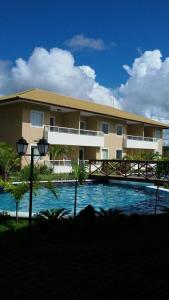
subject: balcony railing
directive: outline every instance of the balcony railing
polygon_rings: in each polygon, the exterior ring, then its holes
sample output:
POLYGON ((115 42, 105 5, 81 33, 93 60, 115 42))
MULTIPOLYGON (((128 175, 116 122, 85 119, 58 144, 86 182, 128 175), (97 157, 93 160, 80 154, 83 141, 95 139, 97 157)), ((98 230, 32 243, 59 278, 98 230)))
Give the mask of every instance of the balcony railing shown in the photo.
POLYGON ((75 128, 69 128, 65 127, 53 126, 45 125, 45 126, 44 130, 50 132, 64 133, 73 134, 83 135, 94 136, 102 136, 105 134, 101 131, 99 131, 87 130, 75 128))
POLYGON ((55 126, 49 126, 49 125, 44 127, 44 135, 50 144, 55 144, 75 146, 82 146, 99 147, 103 147, 104 145, 104 133, 100 131, 87 130, 75 128, 71 128, 55 126))
POLYGON ((125 148, 138 149, 145 149, 158 150, 158 147, 160 139, 151 137, 138 136, 128 135, 124 135, 124 141, 123 145, 125 148))
POLYGON ((136 136, 131 135, 127 135, 126 138, 130 140, 143 141, 154 142, 158 142, 159 139, 150 137, 136 136))
MULTIPOLYGON (((52 168, 53 172, 56 173, 71 173, 72 171, 72 160, 49 160, 45 161, 45 163, 48 167, 52 168)), ((89 160, 79 160, 79 164, 84 163, 85 163, 86 167, 86 171, 89 171, 89 160)), ((95 165, 97 166, 92 166, 91 169, 93 171, 98 167, 100 166, 100 163, 99 163, 95 165)))

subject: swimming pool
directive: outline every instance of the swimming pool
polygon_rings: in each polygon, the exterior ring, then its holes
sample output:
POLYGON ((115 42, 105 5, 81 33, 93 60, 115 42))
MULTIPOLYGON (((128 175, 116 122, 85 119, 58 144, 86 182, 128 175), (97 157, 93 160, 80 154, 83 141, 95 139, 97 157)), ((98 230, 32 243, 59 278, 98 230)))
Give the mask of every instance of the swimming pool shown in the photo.
MULTIPOLYGON (((108 184, 98 184, 88 183, 84 185, 78 186, 77 205, 77 211, 79 211, 85 207, 89 204, 93 205, 95 209, 99 209, 100 206, 105 209, 112 208, 122 209, 125 213, 154 213, 155 200, 156 194, 155 190, 147 187, 147 184, 140 183, 122 182, 112 182, 108 184)), ((72 212, 73 211, 74 193, 74 184, 57 184, 58 194, 58 199, 56 199, 52 193, 48 190, 43 188, 39 192, 37 196, 33 196, 33 212, 36 213, 43 210, 54 208, 64 208, 68 209, 72 212)), ((15 203, 11 196, 7 193, 4 193, 1 189, 0 194, 0 210, 9 211, 15 211, 15 203)), ((159 206, 169 206, 169 193, 160 191, 159 196, 159 206)), ((24 199, 20 202, 19 209, 20 212, 28 212, 29 200, 29 193, 24 195, 24 199)))

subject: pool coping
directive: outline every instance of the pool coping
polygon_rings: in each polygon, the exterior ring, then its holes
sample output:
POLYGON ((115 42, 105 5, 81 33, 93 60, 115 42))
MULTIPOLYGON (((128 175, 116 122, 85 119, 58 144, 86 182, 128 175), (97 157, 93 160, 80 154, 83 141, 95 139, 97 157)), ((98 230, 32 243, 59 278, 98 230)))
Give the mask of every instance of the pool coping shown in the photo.
MULTIPOLYGON (((169 193, 169 189, 161 188, 160 186, 159 190, 164 192, 169 193)), ((157 190, 157 186, 145 186, 148 188, 152 189, 157 190)))
MULTIPOLYGON (((41 183, 46 183, 50 182, 55 183, 74 183, 77 181, 74 179, 72 180, 53 180, 49 181, 51 180, 37 181, 41 183)), ((16 184, 20 184, 24 182, 27 183, 25 182, 29 183, 29 181, 16 181, 11 183, 16 184)), ((95 180, 93 179, 86 179, 85 182, 95 182, 95 180)))

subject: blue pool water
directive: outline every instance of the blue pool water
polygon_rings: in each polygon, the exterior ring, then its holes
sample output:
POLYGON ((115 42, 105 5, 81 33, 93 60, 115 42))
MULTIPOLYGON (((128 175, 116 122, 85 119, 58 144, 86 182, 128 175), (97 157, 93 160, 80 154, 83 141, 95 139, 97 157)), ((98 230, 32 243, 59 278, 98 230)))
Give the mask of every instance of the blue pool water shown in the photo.
MULTIPOLYGON (((85 207, 89 204, 93 205, 97 210, 100 206, 105 209, 112 208, 117 208, 122 210, 127 213, 154 213, 155 195, 156 194, 155 190, 149 188, 144 184, 124 182, 115 182, 117 183, 103 184, 93 184, 89 183, 78 187, 77 206, 77 211, 79 211, 85 207)), ((33 196, 33 212, 40 212, 38 211, 54 208, 64 208, 68 209, 72 212, 73 208, 74 194, 74 184, 64 184, 62 185, 57 185, 58 193, 58 199, 56 199, 52 193, 48 190, 43 188, 39 192, 37 196, 33 196)), ((0 191, 0 210, 11 211, 15 211, 15 202, 9 194, 0 191)), ((169 206, 169 193, 160 191, 159 206, 169 206)), ((20 203, 19 207, 19 211, 24 212, 28 212, 29 196, 28 192, 20 203)))

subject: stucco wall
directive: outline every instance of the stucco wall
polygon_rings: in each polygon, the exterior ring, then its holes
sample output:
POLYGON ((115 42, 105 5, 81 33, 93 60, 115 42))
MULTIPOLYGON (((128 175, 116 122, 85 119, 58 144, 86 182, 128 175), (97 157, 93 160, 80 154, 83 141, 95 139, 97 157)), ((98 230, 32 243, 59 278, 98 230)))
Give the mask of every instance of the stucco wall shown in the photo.
POLYGON ((154 135, 154 128, 151 126, 145 126, 144 129, 144 136, 147 137, 153 137, 154 135))
POLYGON ((24 105, 22 111, 22 134, 29 144, 36 143, 39 139, 43 137, 44 128, 43 127, 39 128, 35 127, 32 127, 30 118, 31 112, 31 110, 35 110, 44 112, 44 124, 49 124, 49 120, 50 112, 45 106, 29 105, 24 105))
MULTIPOLYGON (((141 136, 143 136, 143 131, 145 136, 151 137, 153 136, 154 128, 150 126, 145 127, 141 124, 134 124, 126 125, 125 121, 98 116, 80 116, 80 111, 70 112, 59 112, 51 111, 49 106, 33 104, 28 103, 22 104, 16 103, 18 104, 11 104, 7 106, 1 106, 0 111, 0 141, 2 141, 15 145, 17 140, 22 136, 27 140, 29 144, 36 144, 39 139, 43 136, 44 128, 40 128, 32 127, 30 123, 30 116, 31 110, 35 110, 44 112, 44 124, 49 126, 50 120, 50 116, 55 117, 55 125, 60 126, 72 128, 79 128, 79 124, 80 120, 86 121, 86 129, 89 130, 100 131, 102 122, 105 122, 109 123, 109 134, 104 135, 104 148, 109 148, 109 158, 111 159, 116 157, 116 149, 122 149, 124 157, 126 151, 128 152, 131 150, 124 150, 123 148, 123 136, 116 135, 116 125, 123 125, 123 134, 141 136)), ((101 149, 94 147, 84 147, 85 159, 101 159, 101 149)), ((79 157, 79 147, 75 147, 75 151, 71 154, 71 158, 79 157)), ((162 141, 160 141, 158 150, 161 155, 162 152, 162 141)))
POLYGON ((62 115, 62 125, 63 127, 74 128, 79 128, 80 116, 80 112, 78 111, 74 111, 76 112, 72 112, 64 113, 62 115))
POLYGON ((100 159, 100 148, 90 147, 84 147, 84 156, 86 160, 93 159, 100 159))
MULTIPOLYGON (((126 122, 124 122, 120 120, 107 118, 103 118, 99 117, 98 122, 98 130, 101 130, 102 123, 105 122, 109 124, 109 133, 106 135, 104 135, 104 148, 108 148, 109 150, 109 159, 117 158, 116 157, 116 150, 123 150, 123 156, 125 156, 125 149, 123 149, 123 136, 117 135, 116 133, 116 129, 117 125, 122 125, 123 127, 123 134, 126 134, 126 122)), ((99 154, 99 159, 101 159, 101 150, 99 154)))
POLYGON ((144 135, 144 125, 142 124, 130 124, 128 125, 127 126, 127 133, 126 133, 127 135, 142 136, 144 135))
POLYGON ((0 108, 0 140, 1 142, 5 142, 15 146, 15 145, 18 140, 22 135, 22 108, 20 104, 18 103, 19 104, 14 104, 2 106, 0 108))

